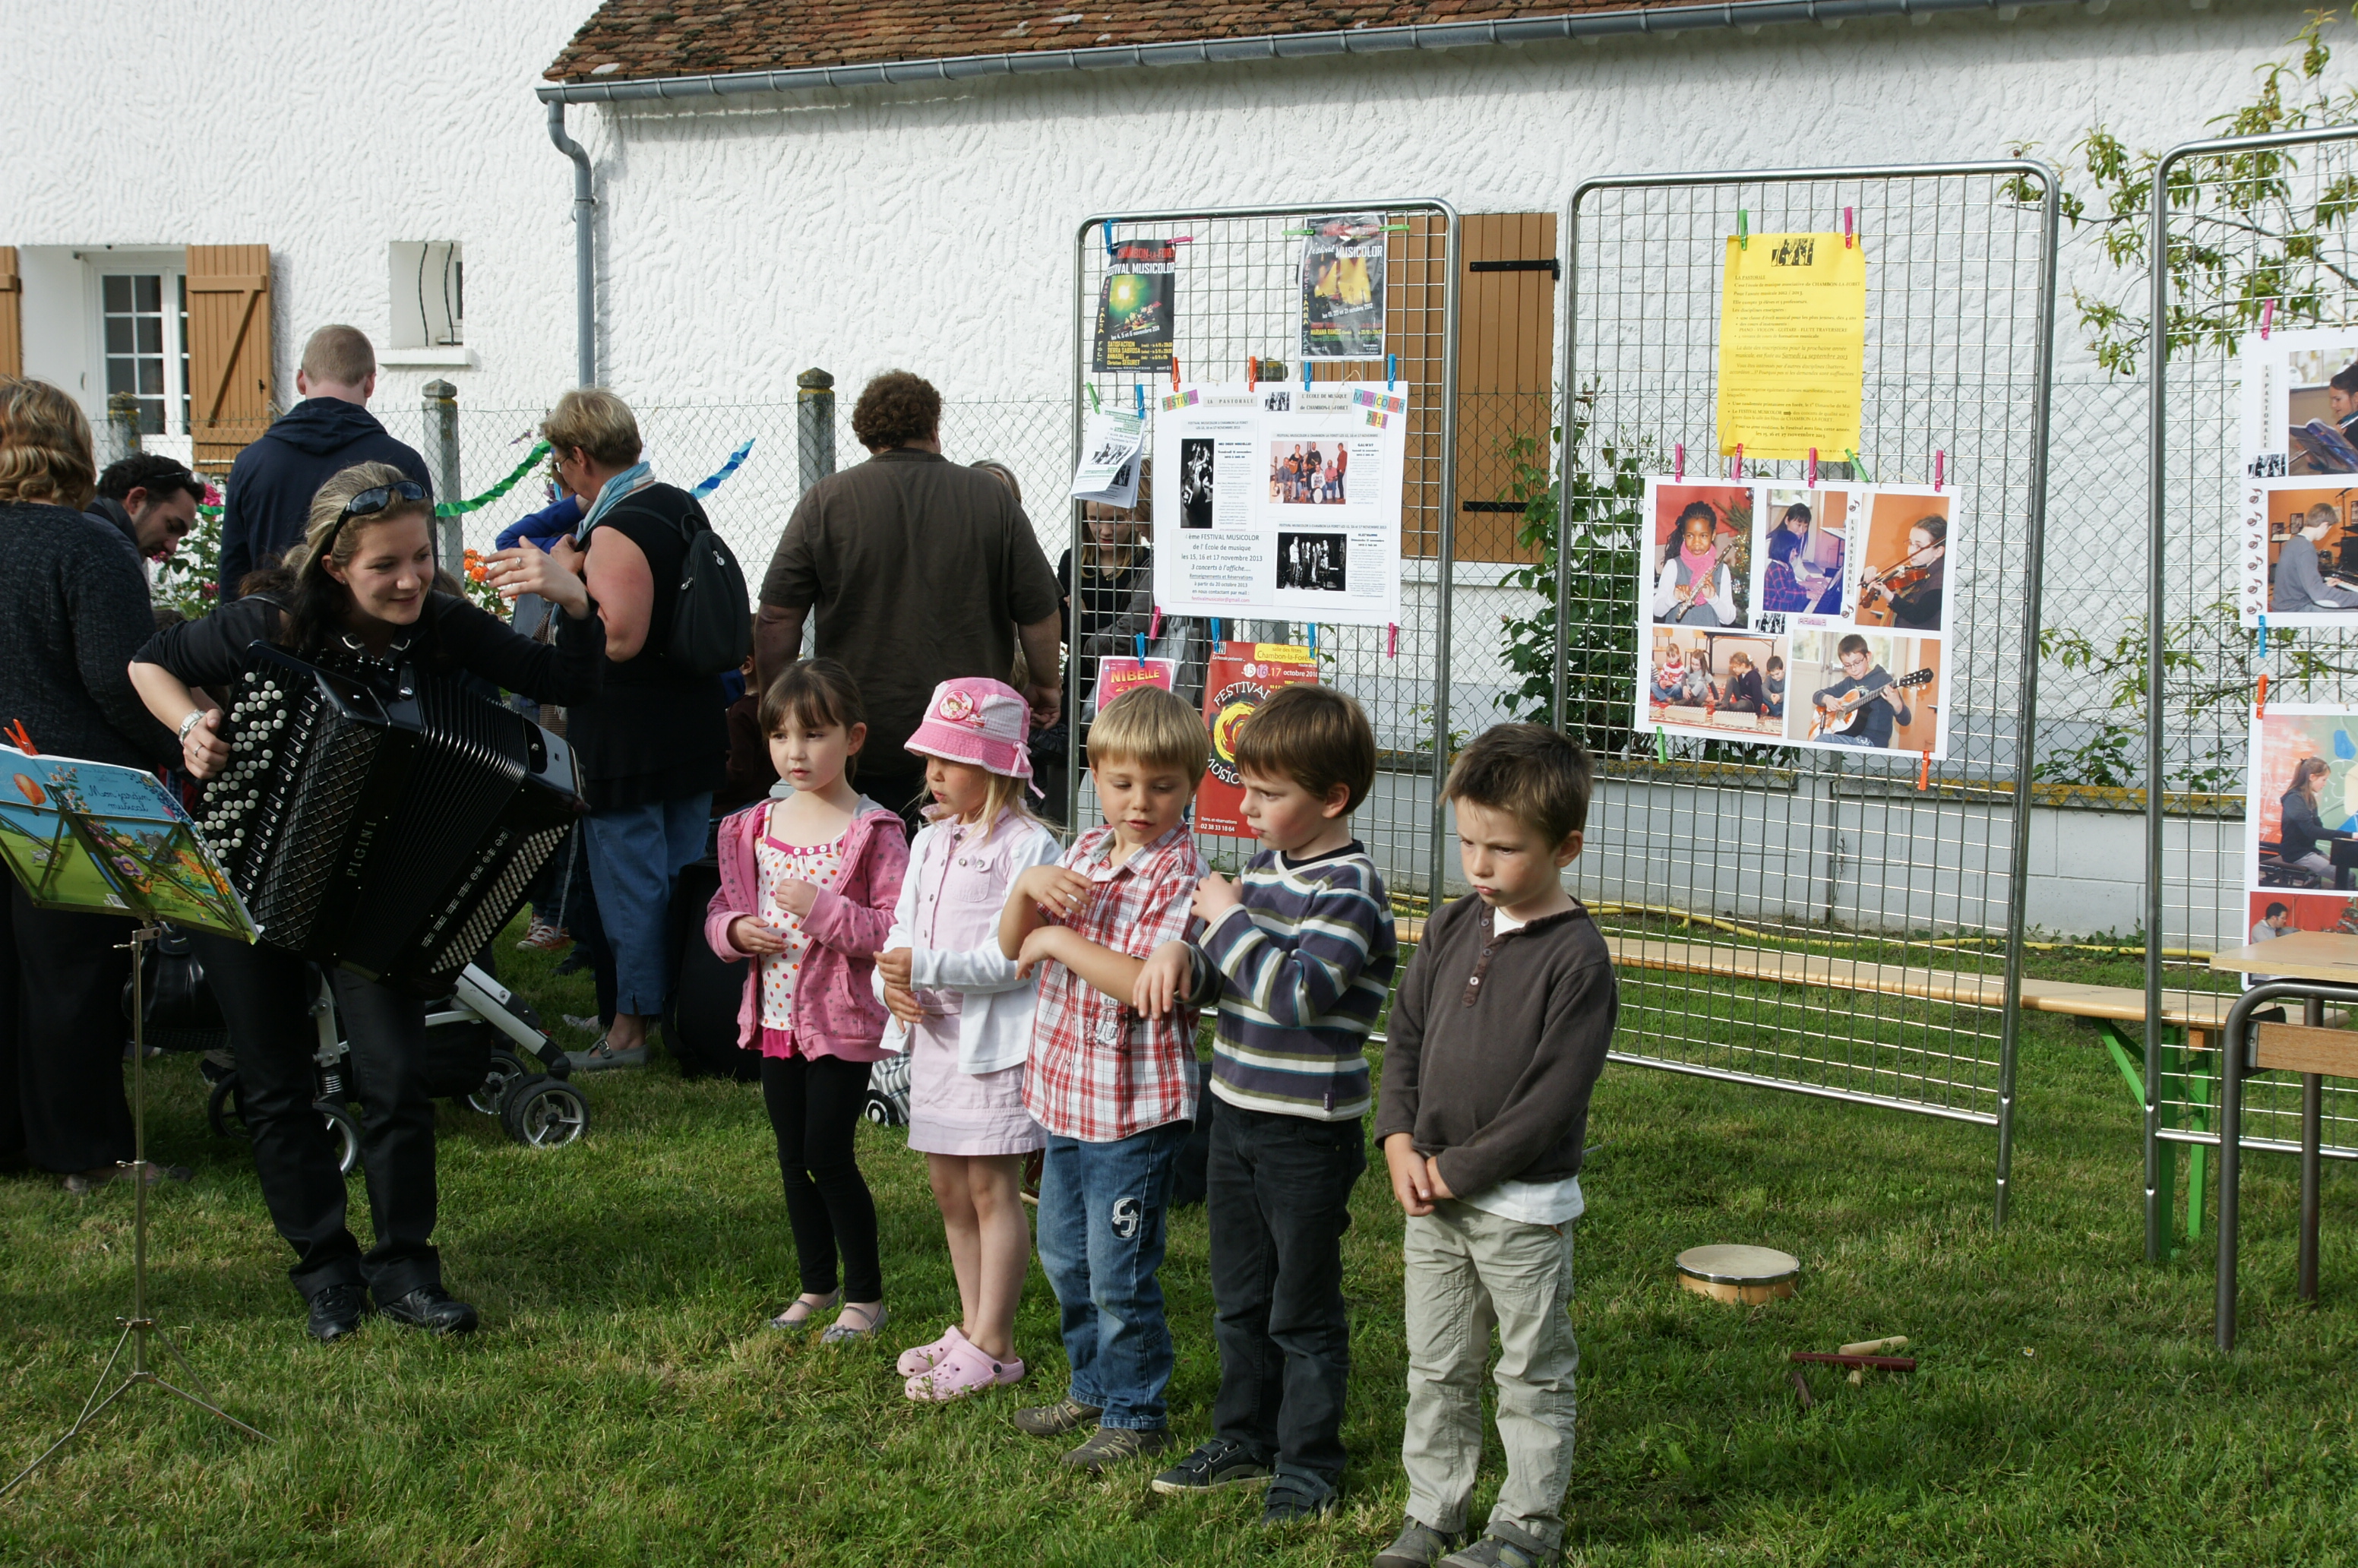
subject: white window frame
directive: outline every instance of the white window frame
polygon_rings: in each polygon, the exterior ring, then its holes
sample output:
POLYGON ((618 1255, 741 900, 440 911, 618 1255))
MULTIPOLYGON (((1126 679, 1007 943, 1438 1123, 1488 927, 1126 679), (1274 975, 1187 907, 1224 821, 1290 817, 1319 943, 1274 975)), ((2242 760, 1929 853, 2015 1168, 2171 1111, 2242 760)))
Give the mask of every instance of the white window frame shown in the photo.
POLYGON ((85 276, 85 351, 89 406, 95 410, 94 423, 103 419, 107 408, 104 279, 107 276, 159 276, 164 304, 165 437, 188 439, 193 394, 187 385, 183 368, 187 351, 179 307, 187 273, 185 251, 177 247, 92 247, 77 252, 85 276))

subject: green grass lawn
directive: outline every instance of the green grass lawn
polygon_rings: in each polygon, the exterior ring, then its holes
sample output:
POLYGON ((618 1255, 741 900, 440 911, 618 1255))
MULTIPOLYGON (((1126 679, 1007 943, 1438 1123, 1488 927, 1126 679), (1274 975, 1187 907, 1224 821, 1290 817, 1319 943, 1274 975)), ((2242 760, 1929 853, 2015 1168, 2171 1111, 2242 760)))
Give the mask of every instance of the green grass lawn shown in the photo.
MULTIPOLYGON (((863 1130, 863 1162, 882 1208, 892 1327, 872 1347, 788 1341, 761 1325, 796 1289, 769 1131, 753 1087, 680 1081, 667 1067, 590 1079, 593 1130, 573 1149, 535 1153, 466 1109, 442 1111, 440 1239, 449 1284, 484 1311, 484 1332, 449 1345, 377 1321, 333 1348, 308 1341, 243 1147, 211 1137, 193 1058, 166 1057, 153 1076, 152 1151, 198 1173, 155 1206, 154 1302, 226 1406, 278 1439, 260 1446, 143 1390, 0 1509, 0 1561, 56 1564, 1011 1563, 1360 1563, 1389 1540, 1402 1509, 1400 1218, 1376 1165, 1359 1189, 1346 1253, 1357 1356, 1346 1508, 1322 1527, 1265 1537, 1250 1495, 1206 1503, 1154 1497, 1143 1469, 1090 1481, 1006 1422, 1012 1407, 1062 1391, 1053 1300, 1035 1270, 1018 1330, 1034 1376, 1018 1390, 943 1411, 909 1406, 890 1361, 955 1313, 955 1291, 922 1166, 895 1131, 863 1130)), ((2012 1222, 1992 1230, 1990 1130, 1619 1065, 1599 1086, 1577 1247, 1582 1445, 1567 1508, 1574 1561, 1589 1563, 2318 1563, 2358 1561, 2358 1228, 2349 1173, 2328 1166, 2321 1311, 2293 1299, 2294 1162, 2263 1155, 2247 1162, 2244 1347, 2231 1359, 2212 1353, 2208 1252, 2158 1269, 2141 1262, 2136 1117, 2087 1026, 2027 1015, 2012 1222), (1799 1298, 1755 1310, 1682 1292, 1669 1264, 1685 1246, 1739 1239, 1786 1248, 1805 1262, 1799 1298), (1807 1413, 1788 1381, 1787 1351, 1904 1332, 1921 1368, 1854 1388, 1821 1368, 1807 1413)), ((81 1200, 34 1176, 0 1179, 0 1477, 45 1444, 78 1409, 129 1302, 131 1193, 116 1187, 81 1200)), ((1181 1438, 1202 1438, 1217 1379, 1202 1210, 1177 1215, 1164 1281, 1180 1352, 1171 1402, 1181 1438)), ((548 1016, 590 1011, 588 985, 521 960, 510 968, 548 1016)))

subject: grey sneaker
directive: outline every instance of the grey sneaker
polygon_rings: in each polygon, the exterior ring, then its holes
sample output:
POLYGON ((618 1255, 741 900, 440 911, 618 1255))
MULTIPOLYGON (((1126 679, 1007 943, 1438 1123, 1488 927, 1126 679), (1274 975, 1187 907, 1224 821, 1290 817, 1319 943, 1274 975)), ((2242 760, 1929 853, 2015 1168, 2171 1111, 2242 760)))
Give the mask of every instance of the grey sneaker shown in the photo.
POLYGON ((1278 1528, 1317 1521, 1330 1515, 1338 1507, 1339 1496, 1336 1488, 1318 1476, 1297 1470, 1280 1468, 1270 1484, 1261 1523, 1264 1528, 1278 1528))
POLYGON ((1095 1475, 1115 1465, 1163 1453, 1173 1442, 1167 1430, 1099 1427, 1084 1444, 1062 1456, 1061 1464, 1095 1475))
POLYGON ((1481 1539, 1441 1560, 1440 1568, 1550 1568, 1563 1560, 1561 1552, 1507 1524, 1492 1522, 1481 1539))
POLYGON ((1371 1568, 1432 1568, 1463 1541, 1463 1534, 1441 1532, 1409 1516, 1398 1538, 1374 1559, 1371 1568))
POLYGON ((1254 1459, 1243 1444, 1217 1436, 1195 1449, 1176 1465, 1157 1475, 1150 1484, 1155 1492, 1167 1495, 1195 1494, 1268 1481, 1271 1474, 1271 1467, 1254 1459))
POLYGON ((1011 1418, 1018 1429, 1031 1435, 1047 1438, 1059 1437, 1096 1425, 1103 1414, 1102 1409, 1087 1405, 1068 1396, 1051 1404, 1018 1409, 1011 1418))

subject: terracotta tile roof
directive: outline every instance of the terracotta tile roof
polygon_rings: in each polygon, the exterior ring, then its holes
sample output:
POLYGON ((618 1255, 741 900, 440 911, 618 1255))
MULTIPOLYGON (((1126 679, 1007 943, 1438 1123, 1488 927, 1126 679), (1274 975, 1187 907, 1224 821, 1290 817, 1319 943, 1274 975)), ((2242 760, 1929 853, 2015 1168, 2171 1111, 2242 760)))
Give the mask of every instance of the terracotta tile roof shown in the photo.
POLYGON ((617 81, 1356 29, 1655 8, 1666 0, 1148 0, 1111 13, 1056 4, 991 4, 972 0, 605 0, 545 74, 553 81, 617 81))

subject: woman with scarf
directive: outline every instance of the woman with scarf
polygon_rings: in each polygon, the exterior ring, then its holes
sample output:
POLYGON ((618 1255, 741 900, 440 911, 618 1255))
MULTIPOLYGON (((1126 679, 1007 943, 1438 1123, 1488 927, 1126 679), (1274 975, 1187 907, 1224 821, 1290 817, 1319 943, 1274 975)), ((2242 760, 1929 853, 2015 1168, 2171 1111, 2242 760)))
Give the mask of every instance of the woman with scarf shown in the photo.
POLYGON ((572 1054, 575 1065, 590 1070, 644 1065, 650 1024, 662 1013, 671 986, 669 904, 678 873, 703 854, 711 797, 725 775, 728 734, 719 677, 676 670, 666 658, 689 535, 706 524, 699 504, 687 492, 653 479, 632 410, 603 388, 565 393, 540 427, 555 456, 559 484, 582 503, 583 569, 590 593, 604 612, 605 645, 601 694, 568 710, 568 737, 591 808, 584 827, 588 862, 607 952, 595 954, 606 1035, 590 1051, 572 1054))
POLYGON ((1717 541, 1717 516, 1709 503, 1700 501, 1689 503, 1680 514, 1675 540, 1667 548, 1658 574, 1653 609, 1656 622, 1705 627, 1739 625, 1733 598, 1730 573, 1717 541))

